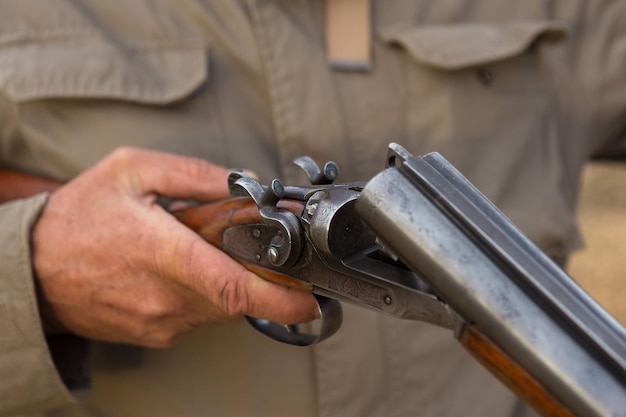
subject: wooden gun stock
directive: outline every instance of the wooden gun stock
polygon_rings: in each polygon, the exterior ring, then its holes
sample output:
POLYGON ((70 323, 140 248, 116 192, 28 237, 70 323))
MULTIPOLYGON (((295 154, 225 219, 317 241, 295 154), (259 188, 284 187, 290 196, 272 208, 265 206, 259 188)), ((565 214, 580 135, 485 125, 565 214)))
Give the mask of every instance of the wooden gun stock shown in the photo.
POLYGON ((575 415, 557 399, 538 381, 495 344, 475 326, 466 326, 459 336, 459 341, 468 352, 484 367, 488 370, 521 399, 544 417, 575 417, 575 415))
POLYGON ((0 204, 13 200, 29 197, 42 192, 51 192, 63 185, 59 182, 34 175, 3 168, 0 168, 0 204))

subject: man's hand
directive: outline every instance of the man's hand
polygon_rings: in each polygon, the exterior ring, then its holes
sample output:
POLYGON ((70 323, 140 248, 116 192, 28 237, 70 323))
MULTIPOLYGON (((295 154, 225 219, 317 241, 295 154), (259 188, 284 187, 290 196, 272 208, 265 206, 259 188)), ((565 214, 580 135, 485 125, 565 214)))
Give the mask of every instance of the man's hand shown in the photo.
POLYGON ((144 150, 125 148, 116 151, 92 168, 52 194, 33 232, 33 263, 37 279, 44 326, 48 329, 63 330, 94 339, 156 347, 170 346, 177 337, 204 323, 237 319, 244 314, 285 323, 305 322, 315 317, 316 305, 312 294, 269 283, 248 271, 229 257, 207 243, 155 203, 159 195, 175 198, 208 201, 227 197, 227 170, 200 160, 144 150))

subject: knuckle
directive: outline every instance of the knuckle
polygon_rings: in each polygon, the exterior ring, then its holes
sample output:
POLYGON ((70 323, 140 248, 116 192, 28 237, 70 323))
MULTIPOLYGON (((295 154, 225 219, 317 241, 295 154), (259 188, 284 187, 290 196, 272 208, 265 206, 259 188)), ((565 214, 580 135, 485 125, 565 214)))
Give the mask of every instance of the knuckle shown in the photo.
POLYGON ((147 322, 156 321, 160 319, 174 315, 177 309, 175 303, 172 302, 171 298, 153 294, 147 297, 143 297, 140 301, 136 303, 135 308, 137 315, 143 320, 147 322))
POLYGON ((128 146, 117 147, 109 156, 108 159, 111 164, 115 166, 132 166, 134 162, 137 158, 140 150, 136 148, 128 146))
POLYGON ((110 155, 111 159, 123 161, 132 161, 137 155, 140 151, 139 149, 134 147, 128 146, 121 146, 112 151, 110 155))
POLYGON ((174 346, 181 337, 191 331, 196 326, 192 322, 180 316, 152 318, 143 320, 139 326, 139 330, 136 335, 136 339, 141 340, 141 345, 152 348, 168 348, 174 346))
POLYGON ((187 174, 194 178, 210 178, 214 176, 220 172, 222 168, 212 164, 207 161, 197 158, 186 158, 186 167, 187 174))
POLYGON ((233 279, 234 280, 227 280, 220 289, 219 294, 219 298, 223 310, 229 318, 237 318, 249 312, 249 298, 245 287, 241 281, 233 279))
MULTIPOLYGON (((142 149, 126 146, 115 148, 102 162, 101 168, 111 175, 119 176, 123 173, 135 172, 134 171, 141 161, 142 149)), ((139 179, 135 178, 135 182, 139 179)))

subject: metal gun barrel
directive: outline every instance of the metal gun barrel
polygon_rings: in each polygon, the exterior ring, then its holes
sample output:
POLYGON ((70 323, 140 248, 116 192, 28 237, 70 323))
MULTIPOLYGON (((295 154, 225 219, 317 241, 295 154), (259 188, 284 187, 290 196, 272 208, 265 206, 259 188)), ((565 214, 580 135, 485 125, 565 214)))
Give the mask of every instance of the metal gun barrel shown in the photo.
POLYGON ((430 154, 424 157, 414 157, 397 145, 391 144, 390 166, 371 180, 364 189, 356 204, 357 211, 387 247, 391 249, 470 325, 476 327, 538 382, 565 407, 582 416, 626 416, 626 332, 619 324, 520 232, 517 228, 440 155, 430 154))

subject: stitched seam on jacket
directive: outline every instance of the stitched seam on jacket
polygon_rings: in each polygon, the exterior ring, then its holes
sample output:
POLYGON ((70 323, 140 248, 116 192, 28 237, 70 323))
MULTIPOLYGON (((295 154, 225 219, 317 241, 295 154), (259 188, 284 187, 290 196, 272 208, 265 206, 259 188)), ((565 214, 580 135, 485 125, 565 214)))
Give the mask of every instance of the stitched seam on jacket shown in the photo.
MULTIPOLYGON (((112 44, 102 34, 94 30, 78 28, 53 28, 49 29, 27 32, 12 32, 0 34, 0 46, 17 46, 35 42, 50 43, 54 42, 67 46, 77 43, 83 44, 93 42, 104 44, 112 44)), ((141 40, 131 39, 125 40, 123 48, 133 50, 156 50, 176 48, 177 49, 194 49, 208 46, 208 41, 204 39, 193 37, 179 37, 174 36, 170 37, 156 38, 141 40)))
POLYGON ((271 111, 273 115, 273 124, 275 136, 275 144, 279 147, 285 136, 283 127, 284 123, 282 113, 279 107, 279 100, 277 94, 277 82, 274 77, 275 71, 275 65, 271 57, 271 54, 267 40, 267 34, 262 25, 262 20, 256 0, 249 0, 248 4, 252 14, 254 23, 253 28, 258 35, 256 38, 258 42, 263 71, 267 85, 268 93, 270 100, 271 111))

